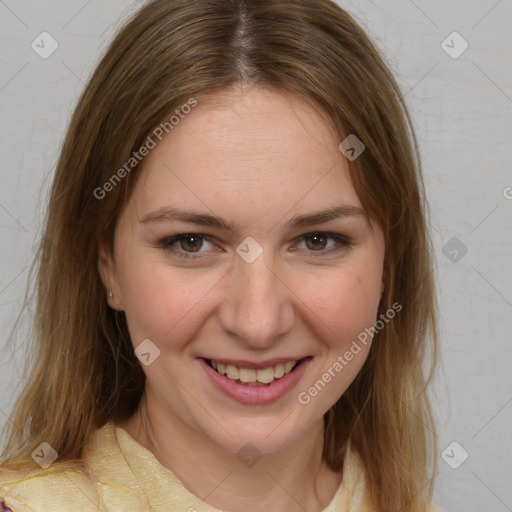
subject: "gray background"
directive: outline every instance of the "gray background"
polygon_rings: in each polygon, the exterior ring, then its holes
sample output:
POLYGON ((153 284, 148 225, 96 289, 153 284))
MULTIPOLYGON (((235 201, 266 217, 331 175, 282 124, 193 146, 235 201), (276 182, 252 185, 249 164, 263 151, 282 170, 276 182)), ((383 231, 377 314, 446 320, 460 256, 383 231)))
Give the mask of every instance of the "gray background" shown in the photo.
MULTIPOLYGON (((510 270, 512 247, 512 199, 511 146, 512 106, 511 33, 512 5, 511 0, 449 1, 339 1, 341 5, 354 15, 383 50, 406 95, 419 136, 432 215, 431 223, 435 242, 441 318, 442 365, 435 384, 434 404, 439 427, 439 471, 435 502, 447 512, 492 510, 498 512, 512 511, 512 371, 512 280, 510 270), (465 42, 452 32, 457 31, 470 47, 459 56, 465 42)), ((29 265, 37 248, 41 216, 54 167, 71 112, 89 74, 123 19, 143 2, 64 0, 0 0, 1 77, 0 82, 1 128, 0 259, 0 374, 3 380, 0 395, 0 424, 8 421, 9 411, 21 382, 28 315, 17 321, 24 299, 29 265), (59 43, 56 52, 43 60, 30 45, 45 30, 59 43)))

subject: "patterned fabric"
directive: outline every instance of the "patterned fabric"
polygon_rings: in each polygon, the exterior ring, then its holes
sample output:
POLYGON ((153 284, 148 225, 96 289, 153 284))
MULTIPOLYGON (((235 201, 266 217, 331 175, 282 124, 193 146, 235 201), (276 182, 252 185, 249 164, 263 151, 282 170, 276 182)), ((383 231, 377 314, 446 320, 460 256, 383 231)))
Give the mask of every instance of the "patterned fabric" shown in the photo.
MULTIPOLYGON (((56 462, 45 469, 39 468, 29 472, 10 471, 0 468, 0 496, 8 497, 7 501, 13 512, 99 512, 138 511, 166 512, 173 511, 222 512, 204 502, 186 489, 179 479, 167 468, 162 465, 151 452, 142 446, 123 429, 110 422, 95 432, 84 451, 84 461, 89 469, 89 474, 84 474, 70 468, 64 468, 56 462)), ((363 466, 357 453, 349 449, 346 454, 342 484, 329 505, 323 512, 371 512, 371 508, 366 489, 363 466)), ((441 512, 437 508, 432 508, 431 512, 441 512)))

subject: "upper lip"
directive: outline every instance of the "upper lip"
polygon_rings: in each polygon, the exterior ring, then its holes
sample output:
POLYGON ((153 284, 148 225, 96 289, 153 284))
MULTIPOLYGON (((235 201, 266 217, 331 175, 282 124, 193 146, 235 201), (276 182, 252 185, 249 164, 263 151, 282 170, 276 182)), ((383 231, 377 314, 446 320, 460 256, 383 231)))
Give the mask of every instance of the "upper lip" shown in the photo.
POLYGON ((278 364, 285 363, 291 361, 299 361, 310 356, 299 356, 297 357, 283 357, 270 359, 260 362, 256 362, 238 359, 228 359, 212 357, 203 357, 203 359, 214 361, 218 363, 225 365, 232 365, 241 368, 246 368, 258 370, 259 369, 263 369, 275 366, 278 364))

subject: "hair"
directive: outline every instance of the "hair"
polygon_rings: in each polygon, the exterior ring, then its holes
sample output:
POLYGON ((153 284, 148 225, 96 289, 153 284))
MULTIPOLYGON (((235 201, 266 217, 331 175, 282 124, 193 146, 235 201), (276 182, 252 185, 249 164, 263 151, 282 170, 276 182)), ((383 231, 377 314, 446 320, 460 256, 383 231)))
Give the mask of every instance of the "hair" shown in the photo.
POLYGON ((35 282, 37 301, 32 333, 28 376, 14 407, 2 454, 3 467, 34 467, 30 454, 44 440, 60 454, 56 464, 81 460, 84 446, 93 432, 111 420, 126 418, 135 413, 145 385, 145 376, 131 344, 124 313, 108 308, 98 270, 98 251, 102 245, 113 251, 113 236, 119 214, 128 201, 142 166, 137 164, 99 200, 95 193, 127 162, 160 124, 192 98, 198 99, 241 85, 285 92, 302 98, 326 112, 341 141, 355 133, 367 149, 348 166, 353 186, 368 216, 383 229, 386 249, 384 259, 385 292, 378 311, 382 315, 398 302, 404 310, 375 334, 366 362, 349 388, 324 417, 324 460, 334 471, 342 471, 344 454, 349 442, 363 460, 369 489, 377 511, 421 512, 432 500, 437 448, 433 417, 427 392, 437 361, 436 301, 432 271, 432 247, 426 219, 428 212, 417 142, 403 95, 379 51, 349 14, 329 0, 153 0, 142 7, 121 28, 89 80, 73 114, 51 188, 35 282))

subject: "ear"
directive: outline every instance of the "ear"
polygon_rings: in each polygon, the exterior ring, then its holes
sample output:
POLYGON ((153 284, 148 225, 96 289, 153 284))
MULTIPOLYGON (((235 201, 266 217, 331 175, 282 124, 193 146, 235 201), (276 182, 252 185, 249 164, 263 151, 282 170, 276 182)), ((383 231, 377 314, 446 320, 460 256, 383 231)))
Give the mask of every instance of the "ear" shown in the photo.
POLYGON ((115 261, 112 252, 103 245, 100 244, 98 254, 98 269, 101 280, 105 288, 107 302, 110 307, 119 311, 123 311, 122 298, 120 290, 115 261))

